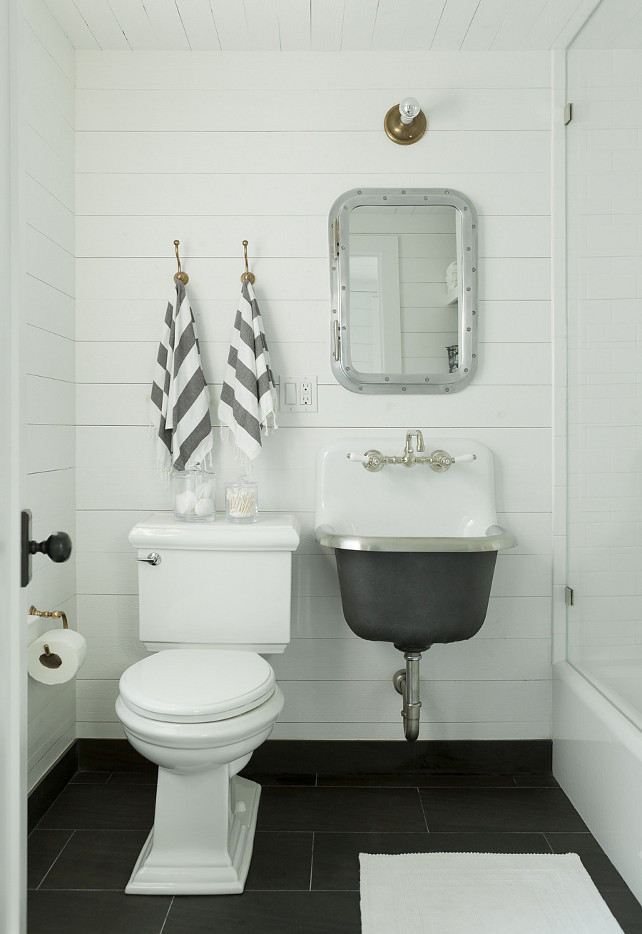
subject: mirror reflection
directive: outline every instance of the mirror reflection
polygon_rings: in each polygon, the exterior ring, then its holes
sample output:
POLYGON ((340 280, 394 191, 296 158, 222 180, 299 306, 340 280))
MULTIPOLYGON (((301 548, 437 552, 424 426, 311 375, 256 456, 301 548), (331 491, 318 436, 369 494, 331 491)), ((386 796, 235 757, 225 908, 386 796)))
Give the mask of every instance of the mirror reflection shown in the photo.
POLYGON ((344 386, 354 392, 447 392, 460 390, 472 379, 477 363, 476 322, 476 216, 473 206, 461 193, 444 189, 355 189, 340 196, 331 208, 329 221, 332 304, 332 368, 337 380, 344 386))
POLYGON ((363 206, 355 207, 350 218, 349 257, 350 346, 353 366, 362 373, 448 373, 457 368, 458 332, 458 261, 457 210, 451 205, 398 205, 390 207, 363 206))

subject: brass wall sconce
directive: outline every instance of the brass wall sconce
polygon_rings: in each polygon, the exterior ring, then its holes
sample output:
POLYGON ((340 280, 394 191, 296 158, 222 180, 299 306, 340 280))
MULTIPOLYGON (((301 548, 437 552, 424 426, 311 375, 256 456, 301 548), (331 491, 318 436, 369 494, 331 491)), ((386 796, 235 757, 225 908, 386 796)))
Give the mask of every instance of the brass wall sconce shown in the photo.
POLYGON ((388 111, 384 120, 384 126, 387 136, 394 142, 401 145, 407 145, 417 142, 423 135, 427 126, 427 120, 417 100, 411 97, 407 97, 388 111))

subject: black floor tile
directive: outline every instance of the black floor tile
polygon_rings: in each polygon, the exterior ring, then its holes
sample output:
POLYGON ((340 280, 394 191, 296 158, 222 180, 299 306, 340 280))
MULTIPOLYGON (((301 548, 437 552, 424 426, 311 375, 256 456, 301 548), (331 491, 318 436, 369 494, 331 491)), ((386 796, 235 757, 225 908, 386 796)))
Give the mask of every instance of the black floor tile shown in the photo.
POLYGON ((298 830, 323 831, 396 831, 401 826, 410 831, 424 831, 426 826, 417 789, 403 788, 358 788, 294 787, 288 788, 268 787, 263 789, 258 817, 257 829, 263 831, 271 830, 292 831, 298 830))
POLYGON ((548 830, 562 832, 580 832, 588 830, 562 790, 555 788, 515 788, 509 789, 422 789, 420 792, 425 811, 429 831, 470 831, 544 832, 548 830))
POLYGON ((43 777, 36 787, 29 792, 27 806, 27 815, 28 831, 30 832, 36 827, 43 816, 59 794, 63 791, 79 768, 76 742, 69 747, 58 761, 43 777))
POLYGON ((551 772, 552 744, 551 740, 482 741, 421 740, 410 744, 403 739, 401 721, 399 721, 399 740, 334 741, 269 740, 255 751, 252 758, 252 768, 258 772, 277 773, 301 772, 306 773, 406 772, 410 771, 493 774, 551 772))
POLYGON ((93 771, 147 771, 155 772, 157 768, 154 764, 137 752, 126 739, 97 739, 83 738, 78 740, 77 746, 78 754, 78 768, 93 771))
POLYGON ((251 764, 253 770, 275 775, 282 773, 301 773, 306 774, 322 772, 330 773, 371 771, 382 772, 409 771, 414 770, 415 750, 412 745, 402 738, 398 741, 362 741, 355 743, 348 741, 332 741, 268 740, 253 753, 251 764))
POLYGON ((29 889, 37 888, 61 852, 72 836, 73 830, 45 829, 36 828, 29 836, 28 843, 28 860, 27 885, 29 889))
POLYGON ((310 882, 312 855, 313 834, 309 832, 257 832, 255 836, 252 859, 246 883, 245 890, 309 890, 310 882))
POLYGON ((517 774, 514 776, 515 784, 519 787, 549 787, 560 788, 559 784, 552 773, 541 772, 543 773, 533 773, 517 774))
POLYGON ((107 771, 87 771, 84 770, 76 772, 69 784, 98 784, 105 783, 109 780, 112 773, 107 771))
POLYGON ((111 773, 109 780, 109 784, 147 784, 156 785, 157 781, 157 770, 153 771, 118 771, 111 773))
POLYGON ((415 752, 414 770, 421 771, 479 774, 505 774, 547 772, 551 772, 552 744, 551 740, 481 741, 446 741, 420 740, 414 744, 415 752))
POLYGON ((601 893, 608 907, 622 928, 625 934, 642 934, 642 907, 630 891, 607 891, 601 893))
POLYGON ((175 897, 162 934, 273 934, 361 934, 359 896, 357 892, 275 892, 247 892, 240 896, 198 897, 175 897))
POLYGON ((377 853, 392 854, 432 852, 521 853, 550 853, 550 848, 543 834, 533 833, 359 833, 316 833, 314 841, 312 882, 312 889, 346 889, 359 890, 359 853, 377 853))
POLYGON ((255 772, 248 768, 248 769, 241 771, 240 775, 263 786, 281 785, 284 786, 297 785, 314 786, 316 783, 316 773, 275 773, 255 772))
POLYGON ((515 787, 515 782, 512 775, 476 775, 454 774, 422 773, 413 772, 407 773, 372 773, 318 774, 317 786, 336 787, 346 786, 351 787, 515 787))
POLYGON ((134 785, 124 785, 110 782, 106 784, 69 784, 40 821, 39 827, 107 830, 112 829, 135 830, 148 830, 152 827, 155 801, 155 786, 138 784, 134 785))
POLYGON ((428 852, 429 842, 429 834, 425 831, 418 833, 316 833, 314 842, 312 884, 312 890, 359 890, 359 852, 395 854, 428 852))
POLYGON ((590 833, 563 833, 547 832, 546 837, 555 853, 577 853, 595 885, 601 893, 611 890, 627 890, 627 885, 595 839, 590 833))
POLYGON ((156 770, 132 754, 124 742, 114 746, 118 761, 104 754, 101 745, 83 747, 82 766, 30 835, 29 887, 29 934, 194 934, 360 934, 359 889, 359 853, 450 852, 577 853, 626 934, 642 934, 642 909, 551 775, 547 743, 533 744, 416 743, 383 743, 359 744, 327 743, 319 773, 319 743, 270 742, 260 748, 244 774, 263 785, 253 857, 243 896, 125 896, 124 888, 153 820, 156 770))
POLYGON ((77 830, 53 866, 41 885, 41 890, 59 889, 84 890, 123 890, 130 876, 137 858, 148 834, 146 831, 100 830, 77 830))
POLYGON ((171 903, 171 898, 164 896, 129 896, 119 892, 56 892, 39 890, 28 894, 28 934, 159 934, 171 903))

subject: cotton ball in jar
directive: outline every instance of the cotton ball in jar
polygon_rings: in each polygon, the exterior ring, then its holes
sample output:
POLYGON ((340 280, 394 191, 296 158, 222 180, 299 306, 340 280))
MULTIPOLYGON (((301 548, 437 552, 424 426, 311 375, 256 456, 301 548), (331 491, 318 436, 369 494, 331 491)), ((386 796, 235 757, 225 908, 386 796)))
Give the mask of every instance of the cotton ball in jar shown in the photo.
POLYGON ((211 501, 212 487, 212 481, 200 483, 197 487, 196 494, 196 500, 207 499, 211 501))
POLYGON ((197 516, 204 516, 211 515, 214 511, 214 503, 212 499, 208 497, 204 497, 197 501, 194 507, 194 511, 197 516))
POLYGON ((175 505, 176 511, 181 515, 187 515, 194 513, 197 502, 195 493, 191 490, 186 490, 181 493, 177 494, 175 498, 175 505))

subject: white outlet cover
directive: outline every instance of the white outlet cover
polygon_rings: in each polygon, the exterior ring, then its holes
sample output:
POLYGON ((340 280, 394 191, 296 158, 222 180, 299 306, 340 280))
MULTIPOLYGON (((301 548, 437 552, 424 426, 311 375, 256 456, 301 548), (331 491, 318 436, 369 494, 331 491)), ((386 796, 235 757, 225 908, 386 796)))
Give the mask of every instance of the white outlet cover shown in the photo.
POLYGON ((296 376, 279 374, 279 411, 286 413, 309 412, 318 412, 317 393, 317 376, 296 376), (301 403, 301 388, 304 383, 309 383, 311 391, 311 404, 306 404, 301 403), (292 387, 294 387, 294 403, 289 401, 292 397, 292 387))

